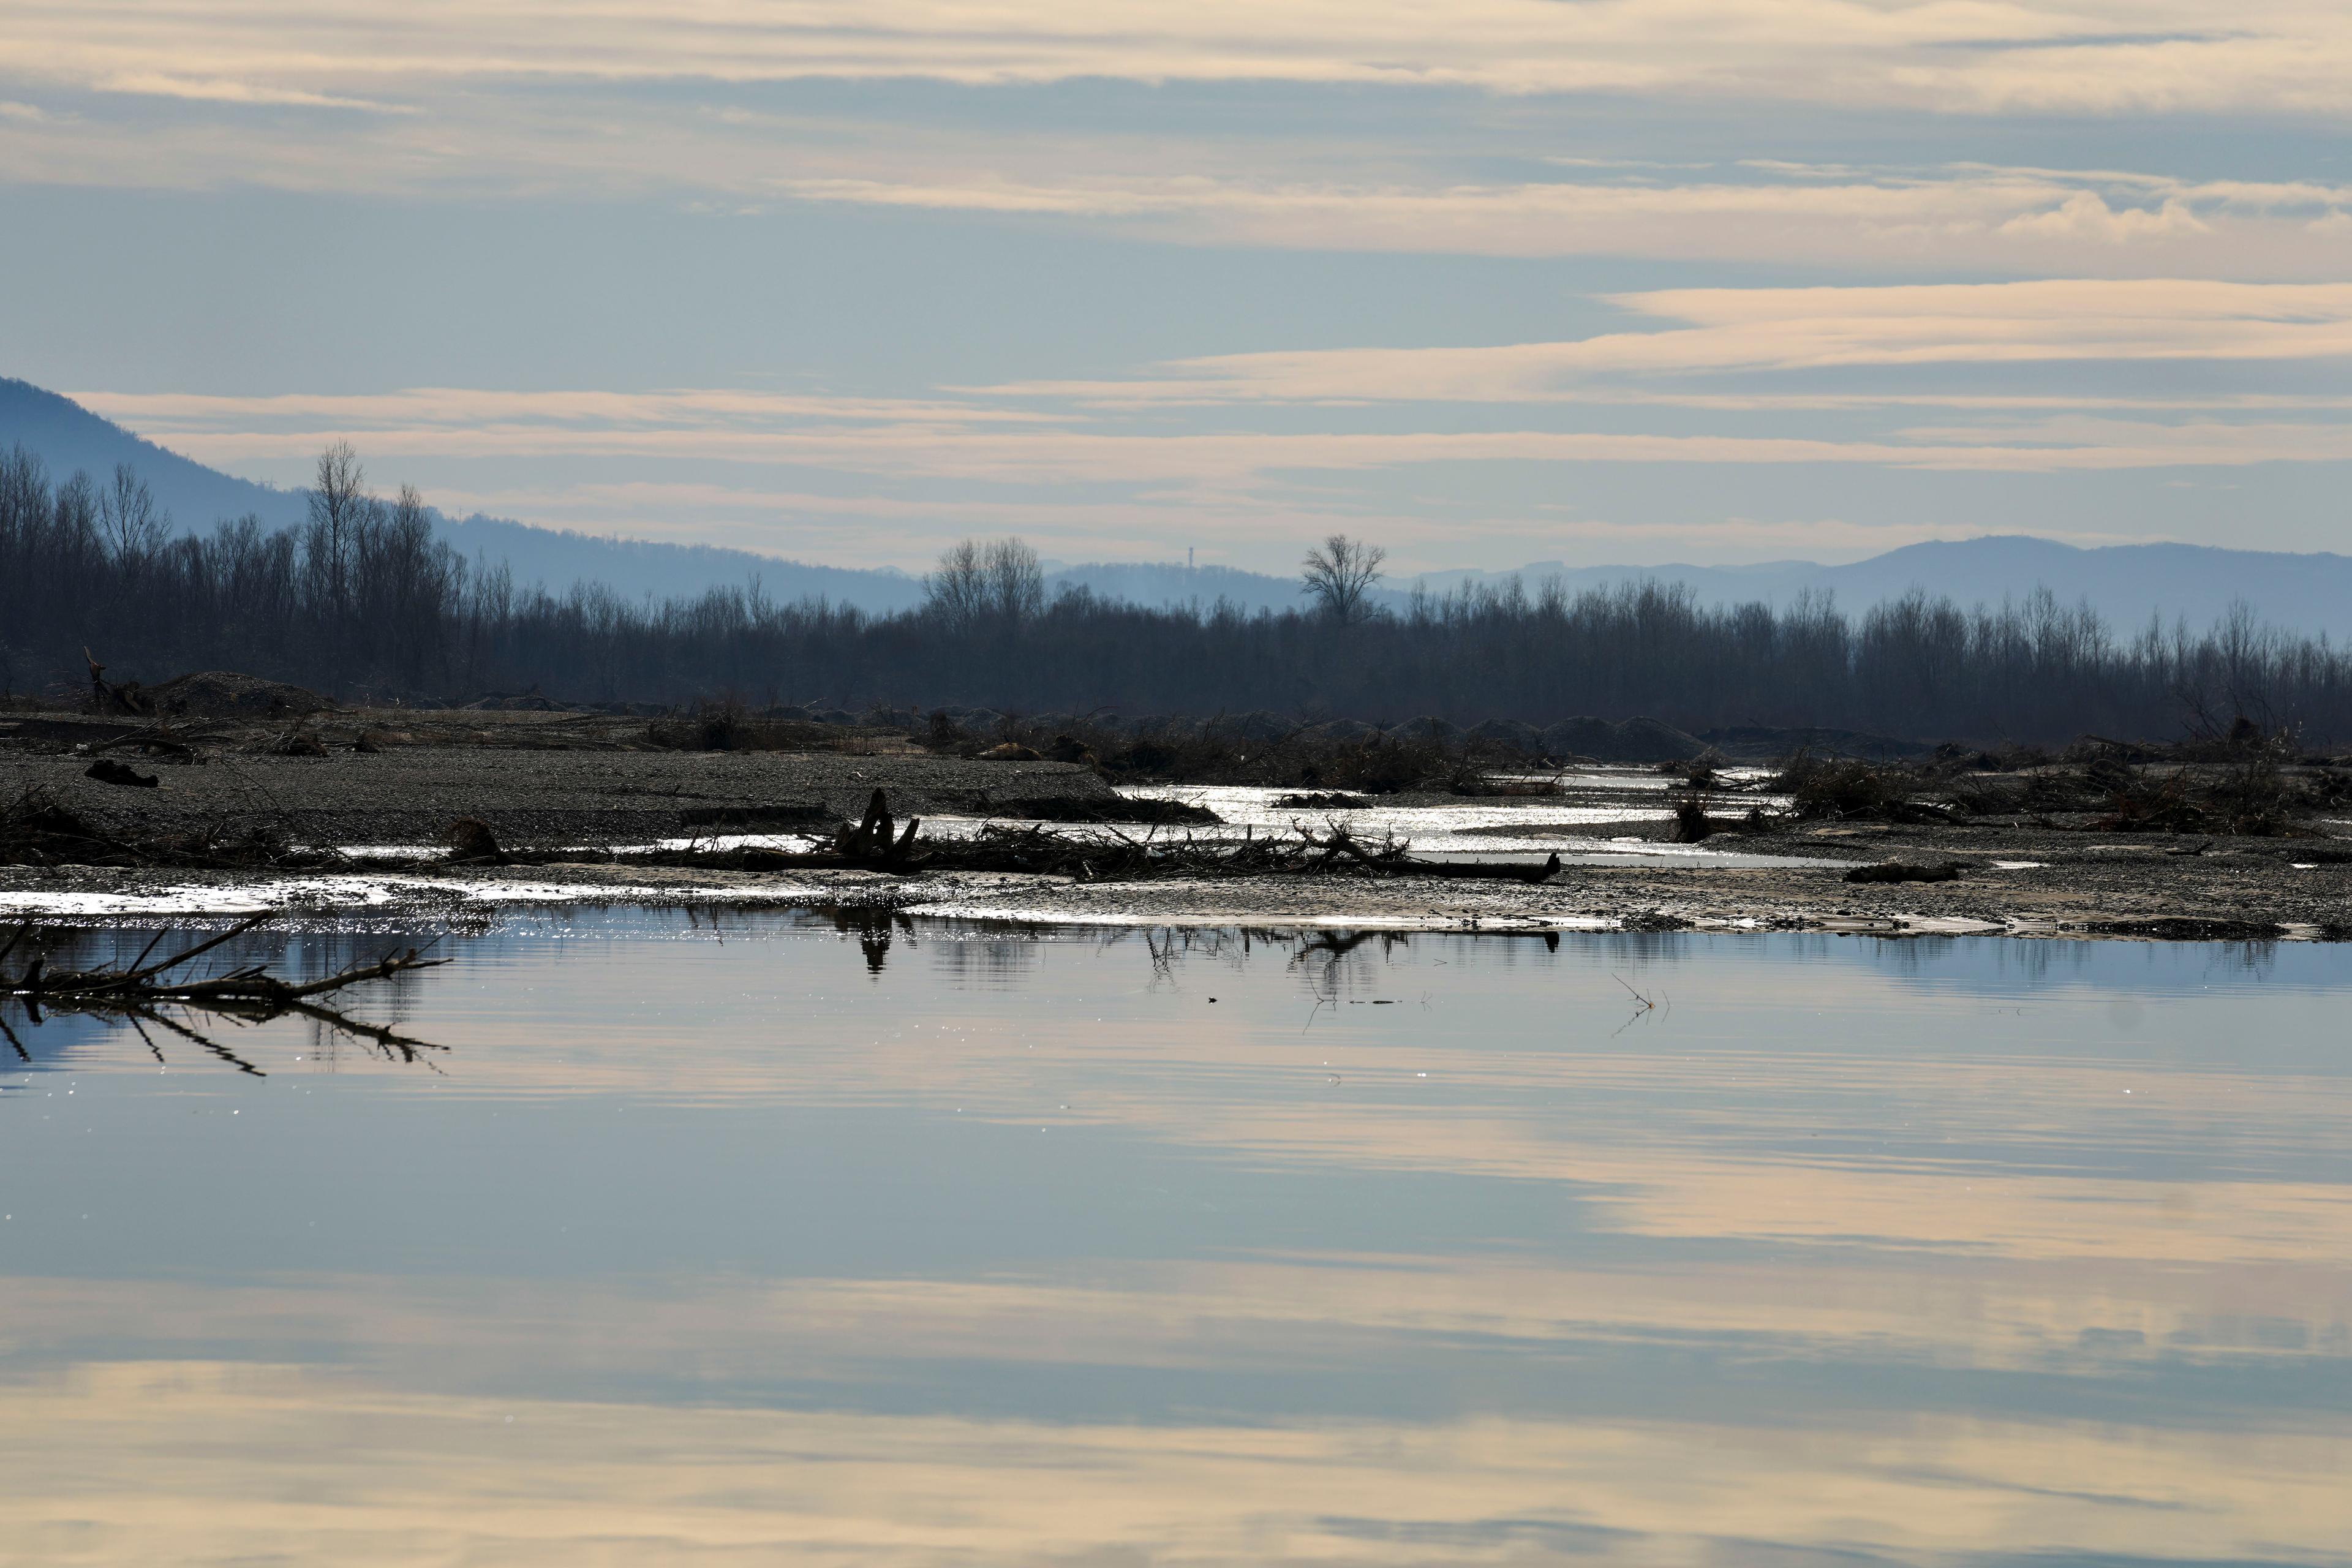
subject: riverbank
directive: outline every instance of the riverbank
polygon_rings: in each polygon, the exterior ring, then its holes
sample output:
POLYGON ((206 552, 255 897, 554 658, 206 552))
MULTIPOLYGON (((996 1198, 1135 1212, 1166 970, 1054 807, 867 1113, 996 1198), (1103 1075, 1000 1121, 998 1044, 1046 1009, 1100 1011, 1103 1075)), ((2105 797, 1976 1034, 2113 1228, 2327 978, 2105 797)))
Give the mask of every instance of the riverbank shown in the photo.
MULTIPOLYGON (((203 748, 179 758, 122 743, 129 731, 51 720, 0 754, 0 780, 14 799, 33 791, 111 836, 205 833, 217 843, 261 835, 312 851, 301 867, 29 864, 0 867, 0 912, 67 919, 289 909, 454 910, 568 902, 837 904, 996 920, 1119 924, 1991 931, 2030 936, 2337 939, 2352 934, 2352 840, 2344 825, 2315 817, 2287 837, 2115 831, 2091 812, 1917 824, 1827 819, 1676 844, 1681 781, 1643 769, 1591 767, 1535 783, 1541 793, 1475 796, 1389 795, 1362 805, 1302 804, 1271 790, 1163 786, 1116 790, 1082 764, 941 756, 882 735, 831 750, 758 752, 646 750, 609 744, 564 714, 465 715, 465 736, 375 726, 377 747, 289 755, 255 743, 203 748), (1565 863, 1543 881, 1367 872, 1120 879, 948 868, 849 869, 782 863, 842 818, 854 818, 879 788, 899 817, 923 816, 926 839, 975 835, 987 823, 1045 822, 1071 834, 1272 836, 1345 826, 1360 843, 1408 840, 1416 858, 1530 866, 1557 852, 1565 863), (443 846, 453 821, 478 819, 528 865, 454 864, 443 846), (651 864, 646 853, 685 844, 720 854, 752 846, 768 863, 651 864), (1895 862, 1950 879, 1849 883, 1852 870, 1895 862), (1215 826, 1139 828, 1175 806, 1216 814, 1215 826), (87 775, 107 757, 155 784, 109 784, 87 775)), ((1722 803, 1778 809, 1753 782, 1722 803)))
POLYGON ((1816 856, 1779 865, 1690 853, 1667 865, 1631 850, 1592 853, 1540 884, 1413 877, 1268 877, 1118 882, 1006 873, 730 869, 563 861, 524 867, 419 865, 397 870, 284 874, 82 867, 0 868, 0 913, 63 919, 290 910, 447 911, 567 903, 836 905, 986 920, 1104 924, 1364 926, 1400 929, 1823 930, 1912 933, 1981 931, 2032 937, 2342 940, 2352 935, 2352 865, 2287 859, 2316 848, 2216 848, 2196 857, 2169 857, 2160 847, 2123 844, 1970 847, 1892 835, 1853 834, 1806 845, 1816 856), (1955 881, 1853 885, 1843 875, 1853 867, 1928 856, 1962 867, 1955 881))

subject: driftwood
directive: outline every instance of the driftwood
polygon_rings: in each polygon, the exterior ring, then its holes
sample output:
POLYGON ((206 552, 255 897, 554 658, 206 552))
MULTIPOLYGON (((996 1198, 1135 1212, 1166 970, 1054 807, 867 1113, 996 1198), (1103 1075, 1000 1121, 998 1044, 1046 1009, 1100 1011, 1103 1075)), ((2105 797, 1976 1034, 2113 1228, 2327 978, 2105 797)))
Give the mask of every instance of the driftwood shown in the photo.
POLYGON ((503 850, 488 824, 476 817, 462 817, 453 823, 446 836, 451 848, 451 864, 485 864, 504 865, 511 863, 511 858, 503 850))
POLYGON ((83 650, 90 682, 90 690, 87 705, 89 712, 102 714, 151 715, 153 702, 143 693, 139 682, 111 683, 104 679, 105 668, 85 647, 83 650))
MULTIPOLYGON (((1438 861, 1413 858, 1408 842, 1393 839, 1368 847, 1338 824, 1320 833, 1302 827, 1296 836, 1203 839, 1148 830, 1139 837, 1106 822, 1076 833, 1036 825, 988 824, 970 837, 918 841, 919 817, 898 828, 878 789, 860 823, 836 827, 828 847, 804 851, 761 847, 667 850, 610 858, 637 863, 753 871, 807 869, 866 869, 894 871, 995 871, 1064 876, 1085 881, 1125 881, 1182 878, 1326 875, 1495 879, 1541 882, 1557 874, 1562 864, 1556 854, 1544 863, 1438 861)), ((579 852, 556 852, 549 859, 580 859, 579 852)))
MULTIPOLYGON (((192 962, 276 917, 264 912, 171 957, 148 963, 165 933, 160 933, 128 968, 49 971, 39 955, 13 976, 0 967, 0 1007, 14 1003, 38 1025, 44 1010, 110 1016, 130 1021, 161 1060, 162 1052, 142 1025, 149 1022, 196 1044, 246 1072, 263 1077, 261 1070, 164 1011, 173 1006, 256 1024, 287 1016, 302 1016, 373 1045, 389 1058, 416 1062, 420 1052, 443 1048, 346 1016, 314 999, 350 986, 446 963, 448 960, 425 958, 415 948, 314 981, 295 984, 272 976, 259 964, 201 978, 171 978, 192 962)), ((0 1033, 23 1060, 31 1057, 0 1009, 0 1033)), ((22 924, 0 948, 1 966, 31 931, 22 924)))
POLYGON ((844 822, 834 835, 835 853, 852 863, 903 867, 910 865, 921 818, 909 816, 902 832, 896 829, 884 790, 877 788, 873 792, 862 821, 855 826, 844 822))

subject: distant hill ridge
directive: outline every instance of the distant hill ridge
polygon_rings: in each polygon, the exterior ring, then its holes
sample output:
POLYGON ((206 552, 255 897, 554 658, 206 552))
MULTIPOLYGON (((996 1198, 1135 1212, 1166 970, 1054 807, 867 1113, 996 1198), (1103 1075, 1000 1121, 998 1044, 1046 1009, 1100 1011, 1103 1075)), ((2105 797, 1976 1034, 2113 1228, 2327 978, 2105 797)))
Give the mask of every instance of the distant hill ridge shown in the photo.
MULTIPOLYGON (((715 585, 739 586, 757 575, 769 596, 787 600, 817 595, 878 612, 905 608, 921 601, 920 583, 902 572, 815 565, 723 547, 613 539, 481 516, 453 520, 436 512, 440 535, 463 555, 507 563, 519 586, 541 583, 558 592, 582 581, 602 583, 632 598, 690 596, 715 585)), ((307 516, 308 494, 226 475, 139 437, 61 395, 20 380, 0 378, 0 450, 17 444, 40 456, 56 479, 81 469, 101 479, 120 461, 134 468, 183 531, 203 531, 218 521, 252 513, 272 529, 299 523, 307 516)))
MULTIPOLYGON (((1746 565, 1567 566, 1557 561, 1534 563, 1511 572, 1444 571, 1390 583, 1377 598, 1399 607, 1416 583, 1434 593, 1518 576, 1530 586, 1556 575, 1572 591, 1647 580, 1686 584, 1703 604, 1762 600, 1784 606, 1804 591, 1827 592, 1852 612, 1922 587, 1964 605, 1998 603, 2045 586, 2066 605, 2087 599, 2121 632, 2134 632, 2153 615, 2205 627, 2242 599, 2273 626, 2352 638, 2352 556, 2229 550, 2170 543, 2083 548, 2030 536, 1994 535, 1963 541, 1921 542, 1841 566, 1798 561, 1746 565)), ((519 584, 542 584, 560 591, 577 582, 601 582, 629 596, 683 596, 758 577, 766 595, 784 601, 814 595, 878 613, 907 608, 921 600, 919 580, 900 571, 819 565, 733 549, 607 538, 478 516, 438 521, 443 536, 466 556, 506 561, 519 584)), ((253 513, 273 528, 299 521, 307 509, 306 494, 225 475, 131 433, 60 395, 20 380, 0 378, 0 448, 19 443, 43 458, 56 478, 83 468, 100 478, 120 461, 131 464, 184 530, 203 530, 221 519, 253 513)), ((1222 566, 1100 563, 1055 565, 1048 582, 1145 605, 1231 602, 1248 611, 1298 605, 1297 579, 1222 566)))

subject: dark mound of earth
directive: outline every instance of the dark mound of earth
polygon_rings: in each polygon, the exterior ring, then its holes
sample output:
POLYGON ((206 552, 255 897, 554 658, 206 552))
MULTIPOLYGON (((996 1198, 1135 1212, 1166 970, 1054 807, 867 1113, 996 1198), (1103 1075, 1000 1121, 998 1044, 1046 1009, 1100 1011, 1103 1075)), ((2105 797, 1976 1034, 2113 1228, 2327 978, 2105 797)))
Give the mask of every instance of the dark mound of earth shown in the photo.
POLYGON ((985 810, 991 815, 1032 821, 1135 824, 1157 826, 1208 826, 1223 820, 1210 809, 1182 802, 1152 798, 1102 798, 1092 795, 1040 795, 1010 798, 992 792, 985 810))
POLYGON ((1706 746, 1691 735, 1654 719, 1640 716, 1616 721, 1584 716, 1562 720, 1539 732, 1543 747, 1554 755, 1586 757, 1601 763, 1650 763, 1686 761, 1705 753, 1706 746))
POLYGON ((1697 738, 1730 759, 1751 761, 1773 761, 1802 752, 1817 757, 1850 758, 1874 762, 1895 761, 1927 755, 1933 748, 1925 743, 1863 731, 1833 728, 1738 726, 1706 731, 1697 738))
POLYGON ((156 714, 168 716, 270 718, 296 717, 329 710, 333 705, 325 698, 304 688, 236 672, 206 671, 184 675, 145 690, 156 714))

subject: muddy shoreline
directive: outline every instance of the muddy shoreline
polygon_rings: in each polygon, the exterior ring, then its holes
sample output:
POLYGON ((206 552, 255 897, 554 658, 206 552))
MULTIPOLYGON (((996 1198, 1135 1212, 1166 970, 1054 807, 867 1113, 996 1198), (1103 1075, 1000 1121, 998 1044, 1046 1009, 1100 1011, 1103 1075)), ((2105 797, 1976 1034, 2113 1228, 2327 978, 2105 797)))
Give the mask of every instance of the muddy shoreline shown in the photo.
POLYGON ((237 752, 176 765, 133 757, 162 782, 150 790, 88 780, 90 752, 55 741, 0 752, 0 787, 41 789, 108 825, 265 824, 298 842, 326 846, 431 845, 457 816, 482 818, 510 846, 622 850, 587 864, 543 855, 531 866, 455 866, 431 861, 285 873, 55 865, 0 867, 0 911, 71 920, 283 908, 430 911, 557 902, 838 904, 983 919, 1066 922, 1558 929, 1985 931, 2025 936, 2342 940, 2352 936, 2352 830, 2320 821, 2310 837, 2270 838, 2102 833, 2085 825, 1803 823, 1767 834, 1727 834, 1694 849, 1672 846, 1665 782, 1636 769, 1595 774, 1563 796, 1476 801, 1478 826, 1446 827, 1465 803, 1420 795, 1383 799, 1381 823, 1430 853, 1558 844, 1571 863, 1542 884, 1418 877, 1297 876, 1125 881, 947 871, 744 870, 634 864, 625 847, 683 836, 791 828, 848 816, 878 786, 899 811, 948 819, 1016 818, 1086 807, 1116 818, 1120 796, 1087 768, 1045 762, 982 762, 877 747, 869 752, 648 752, 489 745, 423 745, 306 757, 237 752), (1884 861, 1959 866, 1957 880, 1935 883, 1848 884, 1845 869, 1884 861))
POLYGON ((2301 885, 2279 887, 2280 867, 2213 864, 2200 872, 2164 872, 2118 860, 2086 877, 2081 865, 1988 872, 1947 884, 1857 887, 1822 868, 1574 867, 1545 885, 1429 879, 1263 878, 1087 883, 1052 877, 977 873, 761 872, 562 862, 527 868, 421 868, 392 873, 257 874, 74 868, 0 871, 0 914, 69 919, 128 918, 159 913, 231 914, 263 909, 431 913, 528 905, 631 903, 859 907, 973 920, 1097 924, 1370 926, 1401 929, 1544 929, 1827 931, 2168 940, 2348 940, 2352 879, 2340 866, 2289 872, 2301 885))

